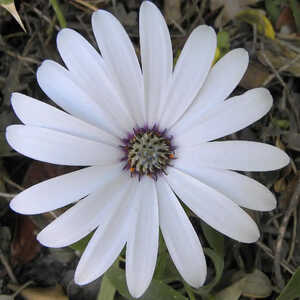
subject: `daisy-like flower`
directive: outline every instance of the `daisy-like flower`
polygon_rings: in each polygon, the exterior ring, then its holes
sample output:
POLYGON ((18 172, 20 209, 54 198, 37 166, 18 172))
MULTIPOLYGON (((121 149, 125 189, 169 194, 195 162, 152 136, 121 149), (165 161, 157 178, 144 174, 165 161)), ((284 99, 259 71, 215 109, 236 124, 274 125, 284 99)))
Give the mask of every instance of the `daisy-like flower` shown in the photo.
POLYGON ((261 88, 253 89, 241 95, 227 99, 241 79, 248 65, 248 53, 242 49, 232 50, 211 68, 216 48, 216 34, 212 28, 204 25, 195 28, 190 35, 173 70, 173 56, 169 31, 161 13, 152 3, 145 1, 141 6, 139 18, 141 57, 141 67, 130 39, 117 19, 108 12, 99 9, 92 17, 93 29, 101 55, 78 33, 69 29, 60 30, 57 39, 57 48, 67 68, 47 59, 37 70, 38 82, 44 93, 66 112, 22 94, 15 93, 12 97, 12 105, 17 115, 25 125, 12 125, 7 128, 7 141, 15 150, 31 158, 55 164, 88 167, 37 184, 17 195, 11 202, 11 209, 23 214, 39 214, 71 204, 75 204, 39 233, 37 237, 42 244, 51 247, 63 247, 73 243, 96 230, 80 260, 75 273, 75 283, 87 284, 103 274, 114 262, 126 243, 126 277, 129 290, 134 297, 140 297, 150 284, 156 264, 159 232, 160 227, 169 252, 179 272, 188 284, 197 288, 204 283, 206 276, 206 262, 200 242, 178 199, 182 201, 205 222, 228 237, 245 243, 254 242, 259 238, 259 230, 254 221, 241 207, 262 211, 272 210, 277 205, 274 196, 267 188, 252 179, 233 171, 269 171, 284 167, 289 161, 288 156, 278 148, 266 144, 247 141, 213 141, 242 129, 264 116, 272 107, 272 97, 268 90, 261 88))

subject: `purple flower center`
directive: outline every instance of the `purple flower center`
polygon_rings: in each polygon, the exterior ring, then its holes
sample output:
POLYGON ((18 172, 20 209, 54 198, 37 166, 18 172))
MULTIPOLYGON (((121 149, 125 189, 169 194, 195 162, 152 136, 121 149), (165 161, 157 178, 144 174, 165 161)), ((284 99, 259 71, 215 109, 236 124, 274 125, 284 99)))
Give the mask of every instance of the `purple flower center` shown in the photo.
POLYGON ((155 124, 152 128, 144 127, 138 129, 134 128, 132 133, 128 134, 127 138, 122 140, 123 144, 121 147, 125 153, 122 161, 126 162, 124 169, 129 171, 132 176, 138 176, 139 180, 142 176, 146 175, 156 180, 161 175, 166 174, 166 168, 170 165, 170 161, 175 158, 175 148, 172 144, 172 136, 167 136, 166 134, 167 130, 161 131, 155 124))

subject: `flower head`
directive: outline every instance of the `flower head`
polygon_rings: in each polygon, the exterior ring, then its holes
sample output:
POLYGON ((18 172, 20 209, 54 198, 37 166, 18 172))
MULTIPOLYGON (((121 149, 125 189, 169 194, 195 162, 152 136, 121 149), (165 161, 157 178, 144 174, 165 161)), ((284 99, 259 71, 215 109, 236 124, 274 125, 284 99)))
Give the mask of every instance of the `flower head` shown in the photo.
POLYGON ((262 211, 272 210, 276 205, 275 198, 267 188, 252 179, 233 171, 267 171, 281 168, 288 164, 289 158, 283 151, 270 145, 247 141, 213 141, 246 127, 266 114, 272 106, 272 97, 268 90, 261 88, 251 90, 241 95, 227 99, 242 78, 248 65, 248 53, 242 49, 233 50, 211 67, 216 48, 216 34, 210 26, 202 25, 192 31, 173 70, 173 56, 169 31, 161 13, 151 2, 144 1, 140 10, 140 26, 141 68, 129 37, 117 19, 109 13, 101 10, 94 13, 92 19, 93 29, 101 55, 80 35, 73 30, 65 29, 58 34, 57 46, 66 68, 52 61, 46 60, 37 71, 38 82, 44 93, 66 112, 22 94, 15 93, 12 97, 13 108, 24 125, 12 125, 7 128, 7 141, 15 150, 31 158, 55 164, 88 166, 77 171, 45 181, 29 188, 15 197, 11 203, 11 209, 24 214, 38 214, 74 203, 75 204, 38 234, 38 240, 48 247, 63 247, 71 244, 96 230, 81 258, 75 273, 75 281, 79 284, 86 284, 101 276, 112 264, 126 244, 126 277, 130 293, 135 297, 141 296, 150 284, 156 263, 160 227, 168 249, 176 267, 184 279, 194 287, 202 286, 206 277, 206 262, 199 239, 181 205, 177 196, 196 214, 204 221, 227 236, 242 242, 255 242, 259 237, 259 231, 254 221, 241 207, 262 211))

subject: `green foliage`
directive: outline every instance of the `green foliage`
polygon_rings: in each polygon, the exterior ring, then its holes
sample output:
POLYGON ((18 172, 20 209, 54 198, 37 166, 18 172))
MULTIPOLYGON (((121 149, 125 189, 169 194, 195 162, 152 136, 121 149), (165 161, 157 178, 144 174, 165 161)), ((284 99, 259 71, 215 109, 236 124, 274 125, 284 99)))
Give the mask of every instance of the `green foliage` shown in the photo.
POLYGON ((215 230, 204 222, 202 220, 201 225, 201 227, 205 237, 209 245, 220 257, 224 257, 224 236, 220 233, 215 230))
POLYGON ((230 49, 230 36, 228 32, 226 31, 219 31, 217 35, 217 46, 220 51, 221 57, 227 53, 230 49))
MULTIPOLYGON (((187 298, 182 295, 177 291, 172 288, 160 280, 153 279, 149 287, 143 296, 138 299, 143 300, 187 300, 187 298)), ((129 300, 133 300, 135 299, 129 295, 128 289, 126 285, 125 274, 124 270, 118 267, 116 263, 106 272, 106 276, 110 281, 111 283, 122 296, 129 300)))
POLYGON ((193 289, 193 290, 196 294, 203 295, 208 295, 212 290, 218 283, 222 277, 223 272, 224 268, 224 258, 220 256, 214 251, 208 248, 205 248, 204 251, 207 256, 211 259, 214 265, 216 274, 214 279, 209 283, 198 289, 193 289))
POLYGON ((281 0, 265 0, 265 4, 266 10, 273 24, 275 24, 280 14, 281 10, 281 5, 283 1, 281 0))
POLYGON ((297 27, 297 31, 300 32, 300 4, 299 0, 290 0, 290 6, 292 10, 294 18, 295 18, 295 22, 297 27))
POLYGON ((71 248, 80 252, 81 253, 83 253, 88 244, 94 233, 95 232, 92 232, 80 240, 75 243, 69 246, 71 247, 71 248))
POLYGON ((275 300, 293 300, 300 297, 300 267, 299 267, 294 274, 285 287, 282 291, 278 298, 275 300))
POLYGON ((7 5, 15 2, 13 1, 15 0, 0 0, 0 5, 7 5))
POLYGON ((235 274, 239 279, 232 284, 227 287, 216 294, 216 300, 236 300, 240 299, 240 296, 244 296, 248 298, 255 299, 265 298, 270 296, 272 292, 272 286, 270 281, 268 277, 261 271, 256 269, 252 273, 248 274, 243 272, 238 272, 235 274))
POLYGON ((98 295, 97 300, 113 300, 116 292, 116 290, 115 288, 105 274, 102 278, 101 282, 101 286, 100 291, 98 295))
POLYGON ((67 26, 67 24, 64 16, 62 12, 59 4, 57 0, 50 0, 50 2, 54 10, 60 26, 62 28, 66 28, 67 26))

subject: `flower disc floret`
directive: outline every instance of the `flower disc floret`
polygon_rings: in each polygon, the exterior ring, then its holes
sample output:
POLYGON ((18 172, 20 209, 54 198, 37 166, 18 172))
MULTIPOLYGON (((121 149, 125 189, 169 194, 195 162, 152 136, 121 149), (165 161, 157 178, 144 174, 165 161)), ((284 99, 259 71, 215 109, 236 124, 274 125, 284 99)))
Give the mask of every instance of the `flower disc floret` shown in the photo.
POLYGON ((167 173, 165 171, 171 160, 175 158, 175 148, 172 144, 172 136, 166 136, 166 130, 160 131, 157 126, 153 126, 150 130, 148 127, 133 129, 133 133, 129 134, 127 138, 122 140, 124 144, 121 146, 125 153, 125 156, 121 159, 126 162, 124 169, 129 170, 132 177, 135 175, 140 178, 145 175, 149 176, 157 181, 158 176, 167 173))

